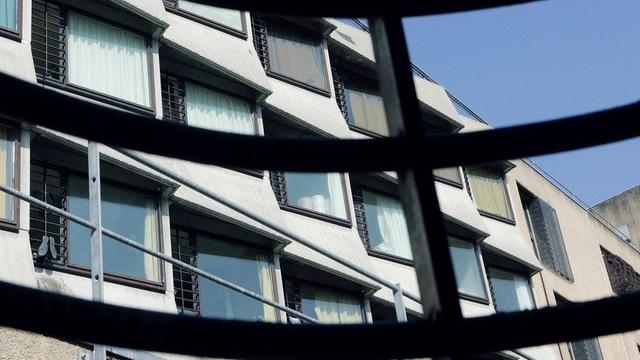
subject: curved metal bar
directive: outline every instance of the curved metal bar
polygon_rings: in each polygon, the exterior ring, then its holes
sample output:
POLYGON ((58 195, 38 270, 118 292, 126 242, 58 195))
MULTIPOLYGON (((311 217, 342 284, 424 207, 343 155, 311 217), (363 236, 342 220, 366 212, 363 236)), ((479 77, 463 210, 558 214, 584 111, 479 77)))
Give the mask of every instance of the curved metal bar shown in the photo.
POLYGON ((367 171, 408 170, 411 164, 408 154, 419 156, 437 154, 430 161, 436 168, 494 161, 540 155, 605 144, 640 136, 640 102, 607 110, 550 121, 484 131, 451 135, 431 136, 424 144, 414 147, 400 138, 392 138, 368 140, 302 139, 249 136, 225 133, 159 121, 150 115, 137 114, 89 102, 0 73, 0 97, 5 105, 0 108, 0 116, 17 121, 25 121, 69 134, 115 146, 202 163, 230 167, 300 171, 367 171), (22 106, 27 98, 31 106, 22 106), (616 118, 615 126, 610 122, 616 118))
POLYGON ((11 327, 65 339, 105 344, 127 348, 225 358, 262 358, 267 355, 271 358, 327 358, 346 359, 419 358, 446 355, 467 357, 471 354, 527 347, 626 332, 640 328, 640 314, 637 310, 640 293, 568 305, 514 313, 507 313, 449 322, 438 321, 434 322, 424 321, 395 324, 347 325, 292 325, 219 320, 167 314, 98 303, 7 283, 0 283, 0 325, 11 327), (244 345, 242 339, 250 339, 250 346, 244 345))
POLYGON ((355 17, 378 16, 386 15, 391 16, 410 16, 431 15, 476 10, 531 2, 535 0, 468 0, 446 1, 426 1, 408 0, 397 2, 373 2, 365 0, 353 0, 349 1, 331 0, 315 3, 306 3, 294 0, 263 1, 259 0, 193 0, 198 3, 271 14, 294 16, 306 16, 355 17))

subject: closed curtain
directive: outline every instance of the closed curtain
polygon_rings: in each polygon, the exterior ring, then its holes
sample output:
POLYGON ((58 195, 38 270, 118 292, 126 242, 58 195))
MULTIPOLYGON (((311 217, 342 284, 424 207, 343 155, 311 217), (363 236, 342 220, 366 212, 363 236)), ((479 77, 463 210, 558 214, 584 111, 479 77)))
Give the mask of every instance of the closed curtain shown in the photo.
POLYGON ((75 12, 69 12, 68 37, 68 82, 77 85, 124 100, 137 104, 150 107, 149 69, 146 42, 144 38, 132 33, 75 12))
POLYGON ((434 175, 438 176, 445 179, 452 181, 456 183, 461 183, 461 181, 460 172, 458 167, 453 167, 451 168, 444 168, 436 169, 433 171, 434 175))
MULTIPOLYGON (((272 275, 271 266, 267 254, 257 253, 256 259, 258 268, 258 275, 261 295, 269 299, 273 299, 274 290, 273 281, 274 280, 272 275)), ((262 303, 264 320, 270 322, 276 322, 276 311, 274 307, 265 303, 262 303)))
MULTIPOLYGON (((160 243, 158 236, 158 215, 155 201, 149 200, 146 203, 146 214, 144 226, 144 244, 145 248, 156 251, 160 251, 159 247, 160 243)), ((161 264, 159 259, 149 254, 145 253, 144 256, 144 270, 146 279, 159 282, 161 279, 161 270, 160 268, 161 264)))
POLYGON ((487 168, 479 167, 469 168, 469 179, 474 197, 478 208, 489 213, 507 218, 512 218, 502 174, 487 168))
POLYGON ((240 99, 187 82, 185 85, 186 91, 187 119, 188 125, 214 130, 243 134, 255 134, 256 131, 252 113, 252 109, 249 103, 240 99))
POLYGON ((382 96, 380 96, 371 89, 367 89, 362 86, 349 83, 347 89, 347 95, 349 108, 352 119, 353 125, 363 128, 381 135, 388 135, 389 133, 382 96))
POLYGON ((516 295, 520 309, 521 310, 528 310, 533 309, 533 301, 529 283, 528 279, 523 276, 518 275, 514 275, 514 282, 516 293, 516 295))
POLYGON ((342 179, 342 175, 339 173, 327 173, 327 181, 330 199, 329 210, 330 214, 337 217, 345 219, 347 218, 344 190, 342 179))
MULTIPOLYGON (((0 183, 5 186, 13 187, 13 142, 9 140, 8 129, 0 127, 0 183)), ((11 220, 13 219, 13 197, 4 192, 0 192, 0 218, 11 220)))
POLYGON ((361 305, 358 299, 351 297, 342 295, 338 293, 318 289, 314 289, 314 301, 315 307, 313 310, 316 317, 320 322, 337 324, 338 323, 359 323, 363 322, 363 318, 361 305))
POLYGON ((314 87, 327 90, 327 86, 323 51, 319 40, 315 41, 297 31, 288 29, 276 24, 271 24, 268 29, 269 62, 270 70, 281 75, 288 77, 314 87))
POLYGON ((412 258, 412 254, 410 244, 409 235, 404 214, 401 203, 397 200, 381 195, 376 195, 377 219, 379 225, 380 233, 383 239, 383 243, 376 249, 395 255, 406 258, 412 258))
POLYGON ((17 4, 17 0, 0 0, 0 27, 7 28, 13 30, 17 30, 17 7, 16 9, 17 4))
POLYGON ((186 11, 237 30, 242 31, 243 27, 242 13, 237 10, 216 7, 185 0, 179 0, 179 8, 186 11))

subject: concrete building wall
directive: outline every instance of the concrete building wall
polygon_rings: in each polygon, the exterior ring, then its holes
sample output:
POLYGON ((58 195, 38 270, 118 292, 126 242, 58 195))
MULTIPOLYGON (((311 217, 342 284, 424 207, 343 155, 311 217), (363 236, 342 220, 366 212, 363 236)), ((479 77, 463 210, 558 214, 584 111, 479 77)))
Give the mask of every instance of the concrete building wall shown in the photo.
POLYGON ((629 240, 637 247, 640 248, 640 185, 635 187, 604 201, 591 208, 612 225, 625 235, 629 236, 629 240))

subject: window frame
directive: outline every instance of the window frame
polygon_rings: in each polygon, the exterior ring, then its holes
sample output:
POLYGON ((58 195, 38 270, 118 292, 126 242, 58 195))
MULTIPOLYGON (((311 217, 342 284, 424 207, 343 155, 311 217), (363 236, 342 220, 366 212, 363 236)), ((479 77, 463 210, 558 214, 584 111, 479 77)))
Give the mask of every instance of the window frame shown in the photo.
POLYGON ((258 16, 252 16, 252 25, 254 33, 254 45, 264 69, 267 75, 271 77, 302 88, 327 97, 331 97, 331 84, 329 72, 330 70, 330 64, 326 57, 327 49, 327 43, 322 35, 312 30, 307 29, 299 25, 276 18, 271 17, 267 18, 258 16), (323 77, 326 88, 319 88, 315 86, 307 84, 284 74, 277 73, 271 69, 269 56, 270 52, 269 38, 269 28, 273 24, 291 29, 311 38, 317 38, 319 48, 322 53, 323 73, 323 77), (262 49, 257 48, 261 45, 257 43, 260 31, 264 31, 265 41, 266 46, 262 49), (256 29, 261 27, 261 30, 256 29))
MULTIPOLYGON (((482 284, 483 294, 484 297, 479 297, 475 295, 469 294, 464 293, 459 290, 456 282, 456 289, 460 299, 462 299, 473 302, 478 303, 485 305, 490 305, 489 295, 490 289, 487 288, 487 272, 484 266, 482 259, 481 251, 482 251, 480 244, 475 241, 471 240, 459 235, 453 234, 447 234, 448 246, 451 247, 450 240, 452 237, 460 241, 472 244, 474 249, 475 257, 478 267, 480 274, 482 284)), ((451 259, 452 263, 453 265, 453 259, 451 259)))
MULTIPOLYGON (((36 78, 38 83, 48 86, 67 91, 73 94, 83 96, 90 99, 95 100, 142 114, 155 115, 156 101, 156 92, 154 79, 153 48, 153 41, 150 36, 138 30, 98 15, 70 6, 63 2, 52 1, 46 0, 47 3, 51 3, 60 8, 61 16, 64 21, 64 43, 65 47, 64 52, 63 81, 50 78, 46 75, 40 75, 36 68, 36 78), (111 95, 79 85, 69 82, 68 75, 68 59, 69 53, 68 49, 69 39, 69 11, 75 12, 81 15, 117 28, 140 37, 144 40, 147 58, 147 63, 149 98, 149 106, 139 104, 111 95)), ((48 62, 47 57, 51 53, 47 51, 45 55, 45 62, 48 62)), ((41 0, 33 0, 40 2, 41 0)))
MULTIPOLYGON (((167 277, 164 264, 159 258, 160 264, 160 282, 157 282, 120 273, 104 271, 104 280, 117 284, 124 285, 151 291, 162 292, 166 291, 166 281, 167 277)), ((73 264, 68 253, 72 240, 69 234, 69 224, 71 220, 67 220, 64 225, 64 230, 67 235, 66 240, 67 256, 64 260, 64 264, 49 262, 39 262, 35 259, 33 259, 34 266, 44 269, 48 269, 85 277, 91 277, 91 269, 80 265, 73 264)), ((101 178, 101 183, 106 183, 110 185, 120 187, 155 196, 157 203, 158 237, 159 242, 158 247, 164 254, 164 242, 162 229, 163 225, 161 210, 162 194, 128 184, 113 180, 101 178)), ((65 180, 65 200, 66 208, 62 210, 68 211, 70 202, 68 188, 68 179, 72 176, 88 179, 88 174, 84 172, 49 163, 45 161, 36 160, 32 160, 31 164, 37 166, 58 171, 65 180)), ((31 223, 29 228, 31 232, 31 223)))
MULTIPOLYGON (((496 312, 503 312, 498 310, 499 306, 495 296, 491 273, 490 269, 494 268, 497 270, 513 274, 527 278, 527 284, 529 288, 529 294, 531 295, 532 305, 533 309, 536 309, 538 305, 535 298, 533 290, 532 277, 525 273, 521 271, 517 271, 507 266, 501 265, 491 261, 485 261, 485 269, 489 286, 490 294, 493 305, 496 312)), ((520 311, 526 311, 524 310, 517 310, 520 311)))
POLYGON ((514 209, 512 202, 512 199, 507 182, 506 172, 491 164, 483 164, 476 166, 490 168, 501 174, 501 178, 502 188, 507 201, 507 208, 512 218, 505 217, 501 215, 492 213, 479 208, 474 193, 469 176, 469 167, 473 166, 467 166, 463 172, 465 182, 470 196, 476 205, 477 210, 482 216, 506 223, 512 225, 516 225, 514 209))
POLYGON ((0 37, 3 37, 20 42, 22 40, 23 26, 23 0, 16 0, 16 28, 15 30, 8 28, 0 26, 0 37))
MULTIPOLYGON (((338 225, 350 228, 352 227, 352 222, 351 209, 349 206, 350 202, 348 198, 347 183, 345 173, 339 173, 342 181, 343 199, 346 210, 346 218, 344 219, 328 214, 323 213, 308 209, 289 203, 288 199, 287 182, 285 174, 287 172, 270 170, 269 173, 269 179, 280 209, 315 219, 321 220, 338 225), (277 194, 275 187, 278 187, 277 194), (279 179, 274 179, 275 176, 279 179)), ((329 173, 321 173, 325 175, 329 173)))
MULTIPOLYGON (((170 224, 171 230, 182 231, 188 233, 191 238, 192 236, 194 243, 195 260, 197 265, 199 261, 199 254, 197 250, 198 241, 196 237, 201 236, 221 242, 225 242, 230 244, 253 249, 268 255, 268 259, 270 271, 272 278, 273 301, 279 303, 278 287, 279 283, 277 279, 273 249, 266 246, 262 246, 239 239, 232 238, 227 236, 220 235, 205 231, 192 228, 187 226, 170 224)), ((204 282, 200 282, 200 275, 196 275, 192 275, 198 280, 198 286, 199 310, 197 316, 200 317, 204 317, 202 314, 202 305, 204 301, 201 295, 200 289, 202 288, 204 282)), ((276 312, 276 318, 278 317, 279 309, 273 308, 276 312)), ((207 279, 205 281, 208 283, 214 282, 207 279)), ((177 301, 176 306, 180 312, 177 301)), ((178 295, 175 291, 174 298, 178 295)), ((171 256, 173 257, 173 248, 171 256)), ((173 272, 176 271, 174 266, 173 272)))
MULTIPOLYGON (((220 93, 224 95, 236 98, 246 102, 250 105, 254 132, 253 136, 261 136, 259 120, 257 114, 257 103, 252 99, 218 87, 178 74, 174 71, 161 68, 160 72, 161 86, 161 91, 162 113, 163 111, 162 121, 177 123, 186 126, 190 126, 188 116, 187 106, 186 83, 188 82, 211 91, 220 93), (171 78, 180 84, 182 93, 183 109, 182 111, 183 119, 175 119, 165 113, 165 97, 162 82, 165 77, 168 81, 171 78)), ((227 168, 229 169, 259 178, 264 178, 264 170, 236 168, 227 168)))
POLYGON ((193 21, 201 24, 240 38, 246 40, 248 39, 248 30, 246 18, 246 11, 239 10, 241 18, 242 30, 239 30, 219 22, 217 22, 206 17, 191 12, 180 7, 180 0, 163 0, 164 7, 167 11, 181 16, 193 21))
MULTIPOLYGON (((19 125, 12 124, 4 121, 0 121, 0 126, 6 128, 7 132, 7 141, 11 142, 13 147, 12 167, 13 175, 13 184, 8 186, 17 189, 21 188, 20 176, 21 164, 21 129, 19 125)), ((17 233, 20 229, 20 199, 14 196, 13 197, 13 220, 0 218, 0 230, 4 230, 17 233)))
POLYGON ((433 175, 435 180, 441 183, 458 188, 459 189, 464 189, 464 185, 465 177, 464 170, 461 166, 457 166, 456 168, 458 175, 459 173, 460 182, 457 182, 438 175, 434 171, 438 169, 434 169, 433 175))
MULTIPOLYGON (((355 214, 356 226, 361 240, 368 254, 368 255, 386 260, 392 261, 409 266, 414 266, 414 260, 376 250, 371 248, 366 217, 366 208, 364 201, 363 191, 367 191, 371 193, 378 194, 400 200, 398 196, 389 192, 382 191, 369 186, 363 185, 357 182, 351 182, 351 189, 355 214), (356 197, 360 197, 362 202, 356 200, 356 197), (362 209, 358 209, 358 205, 362 205, 362 209), (359 216, 359 211, 363 214, 359 216)), ((409 246, 411 246, 411 241, 409 238, 409 246)))

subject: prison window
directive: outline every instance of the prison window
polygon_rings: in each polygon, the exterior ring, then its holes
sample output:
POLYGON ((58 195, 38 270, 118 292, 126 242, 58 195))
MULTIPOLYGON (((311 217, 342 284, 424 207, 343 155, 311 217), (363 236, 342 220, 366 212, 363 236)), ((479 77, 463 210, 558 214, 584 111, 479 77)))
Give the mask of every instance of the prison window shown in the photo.
POLYGON ((634 268, 617 255, 611 253, 603 248, 601 248, 603 258, 607 271, 611 286, 614 292, 619 295, 629 294, 631 293, 640 292, 640 275, 634 269, 634 268))
POLYGON ((17 2, 20 0, 3 0, 0 4, 0 28, 17 31, 18 13, 18 9, 17 2))
POLYGON ((449 235, 449 245, 458 291, 464 297, 468 297, 475 301, 476 299, 486 301, 487 297, 480 263, 477 251, 477 246, 473 243, 449 235))
POLYGON ((569 261, 566 252, 559 222, 554 208, 544 201, 529 194, 525 194, 522 198, 527 217, 527 221, 531 235, 535 243, 538 255, 542 263, 559 274, 568 279, 572 279, 572 274, 569 261))
MULTIPOLYGON (((285 294, 287 306, 304 314, 318 320, 323 323, 344 324, 364 322, 364 314, 361 297, 349 292, 295 280, 287 279, 285 282, 285 294)), ((301 320, 289 315, 289 322, 298 324, 301 320)))
POLYGON ((500 312, 508 312, 533 309, 534 305, 532 293, 530 285, 529 278, 521 274, 511 271, 488 265, 487 270, 491 293, 496 310, 500 312))
POLYGON ((485 214, 512 221, 513 217, 503 173, 502 171, 491 166, 469 166, 467 171, 471 192, 477 206, 480 211, 485 214))
POLYGON ((193 20, 204 24, 233 34, 246 36, 246 32, 244 20, 244 13, 241 11, 217 7, 198 3, 193 1, 183 0, 163 0, 165 7, 169 10, 193 20))

